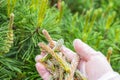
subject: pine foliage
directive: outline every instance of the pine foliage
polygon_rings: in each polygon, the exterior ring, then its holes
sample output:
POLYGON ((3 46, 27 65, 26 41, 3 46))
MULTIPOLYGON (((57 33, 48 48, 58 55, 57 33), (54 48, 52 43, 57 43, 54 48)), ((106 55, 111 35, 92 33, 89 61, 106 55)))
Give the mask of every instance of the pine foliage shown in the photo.
POLYGON ((61 2, 61 9, 58 9, 56 6, 57 3, 53 3, 53 2, 57 2, 57 0, 49 0, 51 1, 45 0, 0 0, 0 79, 5 80, 42 80, 39 76, 35 68, 35 61, 34 59, 36 55, 40 54, 40 50, 38 46, 38 43, 42 41, 46 42, 45 38, 42 33, 42 30, 45 29, 48 31, 54 40, 59 40, 57 39, 63 38, 65 42, 65 45, 71 49, 74 50, 72 45, 73 39, 78 38, 82 40, 98 51, 100 51, 105 55, 107 55, 107 50, 110 46, 111 47, 113 48, 113 52, 111 56, 111 64, 114 70, 120 73, 120 42, 120 14, 119 7, 120 1, 118 0, 69 0, 65 0, 61 2), (14 21, 11 29, 9 25, 11 20, 10 14, 13 13, 14 15, 14 21), (13 36, 9 37, 12 33, 13 36))

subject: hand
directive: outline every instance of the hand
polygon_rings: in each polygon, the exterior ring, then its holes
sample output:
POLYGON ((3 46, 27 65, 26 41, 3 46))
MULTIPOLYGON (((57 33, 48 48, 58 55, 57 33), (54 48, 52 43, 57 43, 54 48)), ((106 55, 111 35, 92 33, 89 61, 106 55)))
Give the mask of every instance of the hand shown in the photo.
MULTIPOLYGON (((77 53, 80 57, 80 61, 78 67, 78 68, 88 79, 89 80, 96 80, 103 76, 105 74, 109 72, 113 71, 105 56, 100 52, 98 52, 93 49, 86 44, 81 41, 82 40, 76 39, 75 39, 73 43, 75 49, 76 53, 67 48, 63 46, 61 49, 61 51, 68 59, 68 60, 72 61, 74 58, 74 57, 76 54, 77 53)), ((41 53, 41 55, 36 56, 36 68, 41 77, 45 80, 49 80, 50 76, 50 74, 42 63, 38 62, 45 54, 46 53, 41 53)))

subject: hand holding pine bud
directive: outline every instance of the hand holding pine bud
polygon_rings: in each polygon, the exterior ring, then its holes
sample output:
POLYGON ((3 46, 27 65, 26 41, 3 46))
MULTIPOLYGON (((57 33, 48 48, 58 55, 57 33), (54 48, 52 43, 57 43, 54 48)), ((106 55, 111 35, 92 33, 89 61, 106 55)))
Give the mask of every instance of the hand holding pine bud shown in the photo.
POLYGON ((46 45, 46 44, 42 42, 38 44, 42 50, 44 53, 45 51, 45 56, 38 60, 41 63, 45 66, 47 71, 48 71, 51 76, 51 79, 54 80, 86 80, 85 78, 77 68, 79 61, 79 56, 75 53, 73 53, 74 57, 73 61, 72 59, 71 62, 68 61, 66 56, 61 52, 61 49, 64 43, 63 39, 61 39, 56 42, 54 42, 46 30, 44 30, 42 31, 47 40, 48 40, 49 44, 50 45, 46 45))
POLYGON ((61 39, 56 42, 54 42, 46 30, 43 30, 43 34, 44 34, 49 43, 49 45, 47 45, 44 43, 43 42, 39 43, 40 48, 42 49, 41 54, 36 57, 36 66, 37 70, 42 78, 45 80, 96 80, 102 76, 106 73, 110 71, 113 71, 105 56, 101 54, 101 53, 94 50, 86 44, 81 41, 78 39, 77 38, 74 42, 74 47, 77 53, 77 54, 72 51, 64 46, 63 45, 63 40, 61 39))

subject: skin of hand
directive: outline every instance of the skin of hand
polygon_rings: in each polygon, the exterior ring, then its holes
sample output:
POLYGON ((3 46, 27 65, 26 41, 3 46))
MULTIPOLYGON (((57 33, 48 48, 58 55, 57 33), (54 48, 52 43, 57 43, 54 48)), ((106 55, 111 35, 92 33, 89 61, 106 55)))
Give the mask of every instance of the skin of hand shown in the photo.
MULTIPOLYGON (((76 54, 77 53, 80 57, 79 66, 78 64, 78 69, 86 76, 88 80, 96 80, 103 76, 105 74, 109 72, 112 72, 113 70, 109 63, 108 62, 105 56, 100 52, 96 51, 86 44, 80 40, 79 39, 75 39, 73 43, 76 53, 67 48, 64 46, 61 47, 61 52, 66 56, 69 61, 71 61, 75 58, 74 57, 76 54)), ((35 61, 36 59, 36 65, 35 65, 37 70, 41 77, 45 80, 49 80, 50 78, 50 74, 42 63, 39 62, 39 60, 46 54, 44 53, 39 54, 41 55, 36 56, 35 61)))

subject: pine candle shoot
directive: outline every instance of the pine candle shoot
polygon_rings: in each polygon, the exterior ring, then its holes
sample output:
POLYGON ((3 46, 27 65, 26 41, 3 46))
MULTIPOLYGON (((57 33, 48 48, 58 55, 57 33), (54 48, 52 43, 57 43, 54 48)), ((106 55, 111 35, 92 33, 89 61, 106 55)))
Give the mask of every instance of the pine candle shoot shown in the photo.
POLYGON ((42 50, 42 51, 46 53, 46 55, 40 60, 39 61, 45 65, 47 69, 51 74, 52 76, 50 80, 87 80, 87 79, 77 68, 79 61, 79 57, 76 53, 74 59, 70 62, 68 61, 64 55, 60 52, 60 48, 63 46, 64 42, 64 40, 63 39, 59 39, 57 42, 53 41, 51 37, 47 31, 48 30, 43 30, 43 32, 42 30, 43 34, 49 43, 49 45, 44 44, 46 43, 41 42, 38 44, 39 46, 42 50))
POLYGON ((6 53, 8 52, 10 48, 12 43, 13 43, 13 26, 14 18, 14 14, 12 12, 10 15, 9 27, 8 25, 9 30, 7 34, 7 38, 5 42, 6 42, 6 50, 7 48, 6 53))
POLYGON ((110 48, 109 46, 107 54, 107 59, 110 64, 110 58, 113 50, 111 46, 110 48))
POLYGON ((4 46, 1 48, 4 49, 0 51, 0 53, 3 53, 1 54, 9 52, 10 49, 12 44, 13 44, 13 28, 14 18, 14 14, 12 12, 10 15, 10 20, 8 26, 8 30, 6 35, 7 35, 4 41, 4 46))

